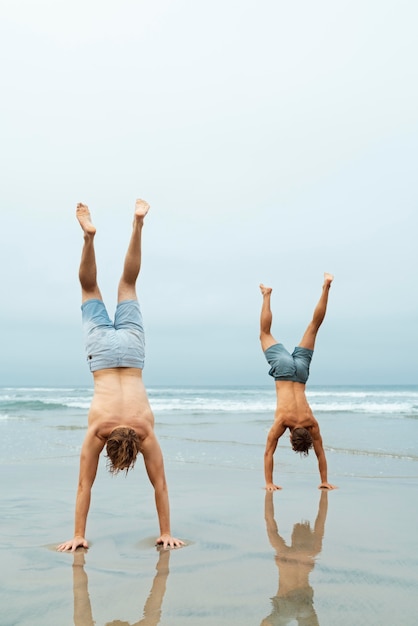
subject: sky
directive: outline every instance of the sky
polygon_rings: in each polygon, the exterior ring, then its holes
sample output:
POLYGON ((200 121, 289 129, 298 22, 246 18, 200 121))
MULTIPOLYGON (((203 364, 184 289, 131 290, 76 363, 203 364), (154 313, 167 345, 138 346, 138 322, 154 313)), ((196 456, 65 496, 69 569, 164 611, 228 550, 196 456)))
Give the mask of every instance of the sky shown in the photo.
POLYGON ((147 351, 144 379, 147 385, 271 384, 267 365, 259 345, 260 281, 273 287, 273 335, 291 350, 299 342, 320 294, 324 271, 335 274, 326 319, 319 332, 310 377, 311 385, 417 384, 417 175, 418 157, 417 2, 402 0, 219 0, 19 1, 3 0, 0 12, 1 100, 0 266, 2 283, 0 385, 92 385, 82 343, 78 270, 83 235, 74 215, 77 202, 88 203, 97 231, 96 243, 99 283, 109 312, 113 317, 117 285, 130 232, 135 199, 140 196, 152 205, 143 232, 143 265, 137 286, 145 323, 147 351))

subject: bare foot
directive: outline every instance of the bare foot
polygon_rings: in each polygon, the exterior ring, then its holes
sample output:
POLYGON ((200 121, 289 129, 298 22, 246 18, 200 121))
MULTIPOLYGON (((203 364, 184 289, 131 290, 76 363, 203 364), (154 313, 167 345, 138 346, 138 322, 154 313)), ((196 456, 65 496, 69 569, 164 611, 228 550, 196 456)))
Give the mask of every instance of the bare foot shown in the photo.
POLYGON ((263 296, 270 295, 272 291, 272 289, 271 287, 267 287, 262 284, 260 284, 260 290, 263 296))
POLYGON ((142 222, 150 207, 148 203, 145 201, 141 199, 137 199, 135 205, 135 219, 142 222))
POLYGON ((96 227, 92 224, 89 210, 87 206, 78 202, 76 210, 76 216, 82 228, 85 235, 94 236, 96 232, 96 227))
POLYGON ((335 277, 331 274, 325 272, 324 275, 324 283, 329 286, 332 282, 334 278, 335 277))

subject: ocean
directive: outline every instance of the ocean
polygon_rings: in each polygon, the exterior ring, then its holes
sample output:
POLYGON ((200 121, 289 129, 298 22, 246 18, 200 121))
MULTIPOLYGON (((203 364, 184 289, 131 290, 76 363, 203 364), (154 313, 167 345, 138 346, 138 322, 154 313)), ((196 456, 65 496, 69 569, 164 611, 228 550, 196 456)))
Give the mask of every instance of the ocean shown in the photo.
MULTIPOLYGON (((148 394, 156 422, 156 431, 166 459, 186 464, 233 466, 248 470, 259 470, 267 433, 272 423, 275 406, 275 385, 250 387, 231 386, 225 387, 149 387, 148 394)), ((377 478, 386 471, 398 471, 405 475, 418 476, 418 386, 340 386, 336 387, 310 387, 307 391, 307 398, 319 423, 332 474, 332 457, 345 456, 344 467, 351 467, 352 473, 375 469, 377 478), (360 460, 368 456, 366 464, 360 460)), ((63 462, 79 453, 87 420, 87 415, 93 388, 0 387, 0 463, 14 463, 22 460, 58 458, 63 462)), ((300 459, 289 452, 289 446, 285 445, 282 452, 290 470, 296 466, 300 468, 300 459)), ((285 433, 283 443, 289 437, 285 433)))

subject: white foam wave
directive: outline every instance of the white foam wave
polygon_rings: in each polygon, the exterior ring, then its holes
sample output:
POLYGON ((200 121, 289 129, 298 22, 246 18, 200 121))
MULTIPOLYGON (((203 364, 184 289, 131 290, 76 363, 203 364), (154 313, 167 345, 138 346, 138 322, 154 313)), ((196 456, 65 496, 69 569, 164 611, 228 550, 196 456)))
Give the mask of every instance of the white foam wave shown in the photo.
POLYGON ((408 414, 414 414, 418 416, 418 408, 410 403, 406 402, 392 403, 368 402, 356 403, 330 402, 326 403, 317 403, 311 402, 310 405, 314 412, 342 412, 361 413, 403 415, 408 414))
POLYGON ((156 411, 174 411, 189 412, 193 413, 198 412, 246 412, 251 413, 255 412, 274 411, 275 405, 275 401, 265 402, 261 401, 253 402, 242 402, 234 400, 200 399, 174 399, 168 400, 154 398, 150 400, 152 408, 156 411))
POLYGON ((308 389, 306 392, 307 397, 314 398, 325 397, 323 398, 332 397, 341 399, 348 398, 354 399, 371 398, 378 398, 382 399, 389 398, 403 398, 407 397, 413 399, 418 399, 418 391, 408 390, 361 390, 351 391, 343 390, 345 391, 333 390, 314 390, 308 389))
MULTIPOLYGON (((177 388, 173 387, 161 388, 152 388, 148 390, 151 405, 154 411, 162 413, 173 412, 180 412, 188 414, 205 413, 228 413, 261 414, 274 412, 276 403, 274 386, 267 388, 215 388, 177 388)), ((307 397, 313 411, 327 413, 337 412, 358 413, 418 417, 418 390, 414 387, 405 389, 393 388, 357 388, 353 389, 347 388, 307 389, 307 397)), ((0 397, 0 406, 5 414, 12 414, 16 411, 24 410, 32 410, 31 402, 34 410, 39 410, 38 402, 51 410, 54 406, 76 410, 85 411, 89 409, 93 390, 86 388, 54 388, 40 387, 32 388, 22 387, 20 388, 1 388, 0 397)))
MULTIPOLYGON (((256 413, 271 412, 275 410, 275 400, 271 401, 243 402, 230 400, 219 401, 215 400, 209 401, 208 399, 191 401, 185 401, 181 399, 167 401, 155 399, 151 401, 152 409, 161 412, 175 412, 198 413, 212 412, 220 413, 225 412, 248 413, 256 413)), ((310 402, 313 412, 341 412, 402 415, 418 415, 418 408, 410 403, 405 402, 391 403, 367 402, 358 403, 328 402, 320 403, 310 402)))
POLYGON ((84 401, 86 402, 78 401, 71 401, 62 403, 65 406, 69 408, 76 408, 84 410, 88 410, 90 407, 90 401, 84 401))

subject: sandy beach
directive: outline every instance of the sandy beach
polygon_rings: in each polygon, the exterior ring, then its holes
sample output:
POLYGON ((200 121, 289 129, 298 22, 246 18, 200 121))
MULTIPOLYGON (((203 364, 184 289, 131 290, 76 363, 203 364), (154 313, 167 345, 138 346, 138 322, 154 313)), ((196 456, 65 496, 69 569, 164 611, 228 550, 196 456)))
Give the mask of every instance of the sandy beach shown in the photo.
POLYGON ((286 488, 269 496, 262 487, 261 475, 251 471, 202 467, 170 462, 166 468, 170 484, 173 532, 189 544, 173 552, 160 552, 152 545, 157 529, 152 494, 142 468, 127 478, 111 478, 100 470, 95 487, 88 530, 91 546, 87 553, 65 554, 54 552, 55 544, 70 537, 77 461, 76 456, 69 461, 55 460, 16 464, 3 469, 2 510, 2 626, 130 625, 207 626, 296 624, 330 626, 337 625, 415 626, 416 620, 414 593, 418 579, 418 542, 415 530, 417 479, 346 477, 339 471, 337 492, 319 492, 311 478, 293 472, 285 477, 286 488))

